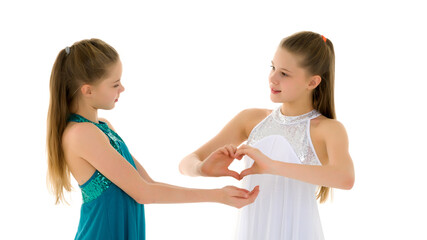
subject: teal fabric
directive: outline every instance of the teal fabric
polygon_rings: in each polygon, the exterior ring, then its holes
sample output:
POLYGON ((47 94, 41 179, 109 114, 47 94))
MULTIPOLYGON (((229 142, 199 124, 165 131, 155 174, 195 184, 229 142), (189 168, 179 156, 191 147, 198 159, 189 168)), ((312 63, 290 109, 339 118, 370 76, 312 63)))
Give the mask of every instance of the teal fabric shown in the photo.
MULTIPOLYGON (((77 240, 95 239, 110 240, 145 240, 145 218, 144 205, 138 203, 98 171, 96 170, 90 179, 85 183, 79 186, 82 192, 83 201, 78 229, 75 238, 77 240)), ((108 136, 111 146, 115 148, 132 166, 137 168, 126 145, 119 135, 109 128, 105 122, 100 121, 96 123, 76 114, 72 114, 68 121, 79 122, 88 122, 95 125, 108 136)))

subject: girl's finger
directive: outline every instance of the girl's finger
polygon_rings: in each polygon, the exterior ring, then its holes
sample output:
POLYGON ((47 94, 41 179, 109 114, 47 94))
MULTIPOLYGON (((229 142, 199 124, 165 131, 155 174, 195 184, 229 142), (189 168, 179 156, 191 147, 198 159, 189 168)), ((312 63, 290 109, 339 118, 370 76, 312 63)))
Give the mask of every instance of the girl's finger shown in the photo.
POLYGON ((247 150, 245 149, 238 149, 235 154, 236 155, 246 155, 247 154, 247 150))
POLYGON ((250 191, 249 190, 242 188, 236 187, 234 186, 236 190, 242 191, 248 194, 252 191, 250 191))
POLYGON ((241 160, 243 156, 244 155, 235 155, 235 159, 241 160))
POLYGON ((242 180, 245 176, 250 175, 255 173, 254 169, 252 167, 247 169, 246 169, 240 173, 240 177, 242 180))
POLYGON ((229 154, 229 156, 234 157, 234 152, 231 146, 232 145, 228 145, 227 147, 226 145, 226 148, 229 154))
POLYGON ((242 145, 238 147, 236 151, 241 150, 239 149, 244 149, 244 146, 242 145))
POLYGON ((226 175, 227 176, 229 176, 234 178, 238 180, 242 179, 240 178, 240 174, 236 173, 238 172, 232 171, 231 170, 227 172, 226 175))
POLYGON ((251 202, 252 202, 256 199, 258 195, 260 190, 259 191, 259 186, 256 186, 249 194, 248 200, 251 202))
POLYGON ((249 196, 249 191, 246 190, 246 191, 243 189, 236 189, 233 194, 234 197, 244 198, 248 198, 249 196))
POLYGON ((229 156, 229 154, 226 148, 223 147, 221 150, 221 151, 224 155, 229 156))

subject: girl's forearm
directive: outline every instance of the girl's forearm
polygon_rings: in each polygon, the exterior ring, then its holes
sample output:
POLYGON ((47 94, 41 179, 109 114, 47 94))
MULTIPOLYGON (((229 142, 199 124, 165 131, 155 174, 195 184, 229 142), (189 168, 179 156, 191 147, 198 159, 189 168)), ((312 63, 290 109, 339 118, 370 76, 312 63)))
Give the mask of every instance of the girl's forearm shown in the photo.
POLYGON ((202 161, 199 158, 196 154, 192 153, 182 159, 179 165, 179 169, 182 174, 189 176, 201 176, 200 169, 201 168, 199 168, 202 161))
POLYGON ((221 189, 196 189, 180 187, 161 183, 149 183, 144 191, 143 191, 141 199, 138 202, 145 204, 160 203, 183 203, 206 202, 215 202, 222 203, 222 193, 221 189))
POLYGON ((295 179, 317 185, 322 186, 344 189, 351 189, 354 183, 354 173, 352 169, 345 169, 338 167, 326 165, 327 166, 309 165, 287 163, 273 160, 270 168, 267 173, 277 175, 283 176, 295 179))

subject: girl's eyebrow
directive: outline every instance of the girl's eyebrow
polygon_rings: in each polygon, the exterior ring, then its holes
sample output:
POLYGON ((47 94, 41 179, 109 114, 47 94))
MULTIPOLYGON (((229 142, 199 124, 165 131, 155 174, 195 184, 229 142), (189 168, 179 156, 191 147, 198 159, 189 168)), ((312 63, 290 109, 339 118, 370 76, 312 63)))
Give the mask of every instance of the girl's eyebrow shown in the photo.
POLYGON ((115 83, 121 80, 122 79, 119 79, 113 82, 114 83, 115 83))
MULTIPOLYGON (((286 71, 290 73, 292 72, 284 68, 281 68, 281 69, 286 71)), ((271 62, 274 66, 274 62, 272 61, 271 62)))

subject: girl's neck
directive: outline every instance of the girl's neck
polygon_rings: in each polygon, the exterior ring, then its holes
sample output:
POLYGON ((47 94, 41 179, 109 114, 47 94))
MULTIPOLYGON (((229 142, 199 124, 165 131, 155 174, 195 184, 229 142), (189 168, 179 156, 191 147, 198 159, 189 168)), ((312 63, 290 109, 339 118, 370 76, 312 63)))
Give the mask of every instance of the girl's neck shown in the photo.
POLYGON ((75 113, 93 122, 98 123, 99 123, 98 114, 97 109, 85 104, 81 102, 80 102, 76 104, 75 104, 73 108, 71 109, 73 114, 74 113, 75 113))
POLYGON ((281 113, 286 116, 299 116, 309 112, 313 110, 314 109, 313 104, 312 96, 312 92, 306 92, 306 94, 301 95, 301 96, 293 101, 289 102, 283 102, 281 108, 281 113))
POLYGON ((85 118, 93 122, 98 123, 99 123, 97 111, 96 109, 92 109, 92 111, 77 111, 76 114, 77 114, 84 117, 85 118))
POLYGON ((314 109, 312 105, 313 104, 299 104, 295 102, 291 103, 287 102, 288 103, 282 103, 281 109, 281 113, 286 116, 299 116, 309 112, 313 110, 314 109))

